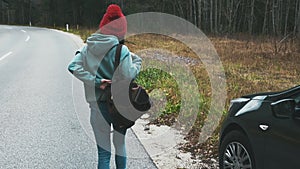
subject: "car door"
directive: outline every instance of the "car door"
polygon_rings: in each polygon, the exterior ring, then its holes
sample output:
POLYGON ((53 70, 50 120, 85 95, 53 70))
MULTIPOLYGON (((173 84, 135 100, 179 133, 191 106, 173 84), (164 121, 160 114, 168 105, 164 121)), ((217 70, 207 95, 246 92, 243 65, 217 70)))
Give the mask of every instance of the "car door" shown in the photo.
MULTIPOLYGON (((266 144, 264 166, 265 169, 285 169, 300 168, 300 119, 294 117, 296 113, 290 113, 287 111, 281 111, 282 114, 277 117, 274 113, 271 117, 267 132, 266 133, 266 144)), ((292 96, 284 99, 292 99, 296 101, 296 105, 300 105, 300 93, 292 96)), ((280 103, 282 100, 277 101, 280 103)), ((295 106, 292 107, 295 109, 295 106)), ((275 104, 277 103, 272 103, 275 104)))

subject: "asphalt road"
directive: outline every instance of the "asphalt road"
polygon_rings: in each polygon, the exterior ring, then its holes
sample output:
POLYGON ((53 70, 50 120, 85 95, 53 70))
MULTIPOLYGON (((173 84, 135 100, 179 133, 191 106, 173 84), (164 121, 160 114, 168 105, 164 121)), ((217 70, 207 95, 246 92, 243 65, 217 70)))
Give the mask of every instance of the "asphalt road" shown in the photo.
MULTIPOLYGON (((88 117, 88 110, 85 105, 78 106, 82 108, 76 108, 73 103, 74 93, 72 89, 74 81, 77 83, 67 71, 67 66, 79 45, 74 39, 63 33, 52 30, 41 28, 8 26, 0 25, 0 117, 0 168, 15 168, 19 169, 44 168, 49 168, 53 169, 60 168, 68 169, 81 168, 85 169, 96 168, 97 160, 97 152, 95 143, 90 134, 91 132, 85 120, 80 118, 82 116, 81 111, 85 111, 88 117)), ((133 133, 130 130, 127 137, 128 152, 129 156, 128 163, 128 169, 156 168, 142 146, 133 133)))

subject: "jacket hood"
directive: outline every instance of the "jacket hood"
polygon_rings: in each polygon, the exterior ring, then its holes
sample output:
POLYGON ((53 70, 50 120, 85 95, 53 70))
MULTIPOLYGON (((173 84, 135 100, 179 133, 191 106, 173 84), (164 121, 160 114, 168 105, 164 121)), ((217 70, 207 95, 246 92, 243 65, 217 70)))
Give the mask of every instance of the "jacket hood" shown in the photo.
POLYGON ((119 44, 118 38, 112 35, 107 35, 96 33, 94 34, 92 34, 87 40, 87 50, 93 54, 93 55, 98 56, 103 56, 113 47, 118 44, 119 44))

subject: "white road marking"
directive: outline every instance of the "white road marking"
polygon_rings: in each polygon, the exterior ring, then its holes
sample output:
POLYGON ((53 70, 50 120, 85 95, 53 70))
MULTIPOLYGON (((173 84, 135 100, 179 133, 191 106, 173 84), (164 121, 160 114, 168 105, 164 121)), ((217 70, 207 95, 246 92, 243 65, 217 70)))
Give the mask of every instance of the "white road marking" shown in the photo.
POLYGON ((0 61, 6 58, 7 57, 13 53, 11 52, 9 52, 0 58, 0 61))
POLYGON ((25 41, 26 42, 28 42, 30 40, 30 36, 28 35, 25 41))
POLYGON ((26 33, 26 31, 24 30, 20 30, 24 33, 26 33))

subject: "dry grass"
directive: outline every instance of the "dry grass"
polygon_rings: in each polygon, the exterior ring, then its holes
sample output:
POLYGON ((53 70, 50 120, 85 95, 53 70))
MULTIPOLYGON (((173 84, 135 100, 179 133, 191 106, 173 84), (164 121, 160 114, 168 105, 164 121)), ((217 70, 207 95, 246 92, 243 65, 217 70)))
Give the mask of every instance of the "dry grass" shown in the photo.
MULTIPOLYGON (((253 93, 270 91, 283 90, 299 84, 300 80, 300 42, 290 40, 279 44, 280 39, 261 37, 252 37, 252 39, 240 40, 232 38, 225 38, 211 37, 210 40, 211 40, 219 55, 225 70, 227 83, 228 100, 248 94, 253 93), (275 41, 277 42, 275 46, 275 41)), ((142 35, 130 37, 127 44, 133 52, 144 49, 151 48, 160 48, 168 50, 180 56, 195 58, 195 54, 183 44, 171 38, 159 35, 145 34, 147 35, 142 35)), ((200 64, 192 66, 195 75, 199 83, 207 82, 207 76, 204 67, 200 64)), ((205 95, 209 96, 209 89, 202 89, 201 93, 208 91, 205 95)), ((205 84, 199 84, 199 86, 207 86, 207 83, 205 84)))
POLYGON ((274 38, 270 40, 262 38, 249 41, 250 40, 245 41, 230 39, 213 38, 212 41, 220 56, 224 66, 226 73, 228 89, 228 95, 230 99, 242 95, 265 91, 283 90, 299 84, 300 63, 299 56, 300 58, 299 42, 287 42, 286 47, 276 51, 274 42, 274 38))

